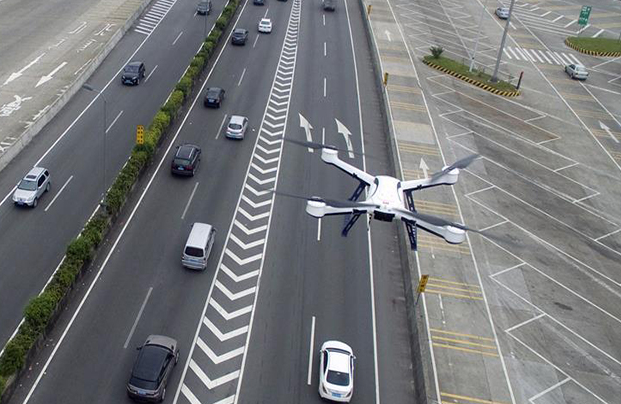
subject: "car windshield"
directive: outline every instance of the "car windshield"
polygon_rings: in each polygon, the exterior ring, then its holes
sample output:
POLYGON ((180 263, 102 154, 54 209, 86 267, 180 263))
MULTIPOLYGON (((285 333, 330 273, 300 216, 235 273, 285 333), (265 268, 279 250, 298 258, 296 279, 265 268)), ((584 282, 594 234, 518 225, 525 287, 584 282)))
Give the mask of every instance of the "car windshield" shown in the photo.
POLYGON ((242 128, 242 126, 240 124, 232 123, 230 124, 229 125, 229 129, 238 130, 242 128))
POLYGON ((34 181, 23 179, 18 186, 18 189, 23 190, 33 191, 37 189, 37 185, 35 181, 34 181))
POLYGON ((126 66, 124 70, 126 72, 138 72, 138 66, 126 66))
POLYGON ((341 386, 348 386, 349 384, 349 374, 346 373, 329 370, 326 379, 328 383, 341 386))

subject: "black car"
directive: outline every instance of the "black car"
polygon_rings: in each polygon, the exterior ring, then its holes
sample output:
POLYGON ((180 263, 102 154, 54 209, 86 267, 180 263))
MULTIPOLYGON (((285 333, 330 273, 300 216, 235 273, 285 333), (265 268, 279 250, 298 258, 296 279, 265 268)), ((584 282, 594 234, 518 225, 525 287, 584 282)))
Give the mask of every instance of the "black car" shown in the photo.
POLYGON ((138 85, 141 79, 145 77, 145 66, 143 62, 137 61, 132 61, 125 66, 122 75, 122 83, 132 85, 138 85))
POLYGON ((256 5, 265 5, 265 0, 253 0, 253 4, 256 5))
POLYGON ((182 144, 184 145, 178 146, 174 157, 171 164, 171 172, 175 174, 193 176, 200 163, 201 157, 201 150, 198 146, 191 144, 182 144))
POLYGON ((137 401, 160 402, 164 400, 166 393, 166 385, 174 367, 177 363, 179 358, 179 351, 177 345, 177 341, 169 337, 158 335, 150 335, 142 346, 138 348, 140 351, 133 367, 129 381, 127 385, 127 393, 129 397, 137 401))
POLYGON ((211 0, 203 0, 198 3, 196 12, 200 15, 209 15, 211 10, 211 0))
POLYGON ((326 11, 335 11, 335 0, 323 0, 323 9, 326 11))
POLYGON ((209 87, 207 91, 204 101, 204 107, 213 107, 218 108, 220 107, 225 95, 225 91, 221 88, 215 87, 209 87))
POLYGON ((245 45, 245 43, 248 37, 248 30, 240 28, 237 28, 233 31, 231 39, 233 45, 245 45))

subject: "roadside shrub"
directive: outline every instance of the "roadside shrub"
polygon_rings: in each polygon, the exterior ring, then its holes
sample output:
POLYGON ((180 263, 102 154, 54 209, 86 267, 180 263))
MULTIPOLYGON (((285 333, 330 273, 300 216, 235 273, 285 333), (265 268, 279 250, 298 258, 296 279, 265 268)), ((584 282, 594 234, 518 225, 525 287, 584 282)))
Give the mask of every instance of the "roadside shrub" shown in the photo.
POLYGON ((80 261, 84 262, 88 261, 91 257, 92 251, 92 246, 88 239, 82 237, 78 237, 71 242, 67 248, 66 253, 67 259, 74 259, 79 262, 80 261))
POLYGON ((199 56, 195 56, 192 61, 190 65, 191 68, 193 68, 197 69, 198 72, 202 71, 203 68, 205 64, 205 60, 203 57, 199 56))
POLYGON ((156 114, 150 126, 149 127, 150 130, 158 129, 161 133, 163 132, 167 129, 170 124, 170 116, 163 111, 159 110, 156 114))
POLYGON ((98 246, 101 241, 103 237, 103 234, 107 226, 107 218, 103 214, 99 213, 90 220, 87 223, 84 229, 81 234, 83 238, 87 239, 91 245, 94 247, 98 246))
POLYGON ((440 57, 444 50, 442 47, 438 46, 432 46, 431 48, 430 46, 430 51, 434 59, 438 59, 440 57))
POLYGON ((175 89, 183 92, 184 96, 186 97, 190 94, 192 87, 192 77, 191 79, 187 73, 185 74, 177 84, 176 83, 175 89))
POLYGON ((2 395, 5 389, 6 385, 6 381, 5 377, 1 376, 0 377, 0 396, 2 395))
POLYGON ((183 102, 184 98, 184 93, 176 89, 171 95, 168 101, 161 109, 168 114, 171 118, 176 117, 179 110, 183 102))
POLYGON ((24 364, 26 355, 34 340, 29 335, 18 332, 15 336, 5 347, 2 357, 0 357, 0 376, 7 377, 17 372, 24 364))
POLYGON ((226 17, 222 16, 221 16, 216 20, 215 27, 215 28, 221 31, 223 31, 226 27, 228 24, 228 20, 226 17))
POLYGON ((35 330, 41 332, 46 326, 60 299, 57 294, 46 290, 38 296, 30 300, 24 311, 25 321, 35 330))
POLYGON ((210 33, 207 38, 207 41, 210 41, 214 43, 218 43, 218 41, 222 33, 222 30, 218 29, 216 24, 216 28, 215 26, 210 33))

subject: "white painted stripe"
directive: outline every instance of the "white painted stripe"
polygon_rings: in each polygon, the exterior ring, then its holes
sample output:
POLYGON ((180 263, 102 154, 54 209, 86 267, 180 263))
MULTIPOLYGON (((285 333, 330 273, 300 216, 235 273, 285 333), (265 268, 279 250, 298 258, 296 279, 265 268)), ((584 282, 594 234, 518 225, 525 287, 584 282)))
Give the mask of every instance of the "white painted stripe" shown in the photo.
POLYGON ((158 67, 158 65, 155 65, 154 67, 149 74, 145 79, 145 84, 157 69, 158 67))
POLYGON ((238 283, 245 280, 255 277, 259 275, 259 271, 257 270, 246 273, 242 275, 237 275, 231 270, 223 264, 221 264, 220 269, 235 282, 238 283))
POLYGON ((249 313, 252 311, 253 306, 251 305, 242 308, 234 311, 230 313, 223 308, 216 300, 212 298, 209 303, 224 319, 228 321, 230 320, 249 313))
POLYGON ((551 12, 552 11, 549 11, 545 12, 546 13, 540 15, 540 17, 544 17, 550 14, 551 12))
POLYGON ((240 86, 245 74, 246 70, 246 68, 244 68, 241 75, 239 80, 237 84, 237 86, 240 86))
POLYGON ((262 258, 262 254, 261 253, 257 254, 254 255, 245 259, 240 258, 234 253, 227 248, 226 250, 225 248, 225 253, 239 265, 242 266, 254 261, 258 260, 262 258))
POLYGON ((193 359, 190 362, 190 367, 193 371, 209 390, 236 379, 239 377, 239 370, 230 373, 212 381, 193 359))
POLYGON ((310 341, 309 356, 308 368, 307 385, 311 385, 312 375, 312 371, 314 347, 315 322, 316 320, 315 316, 312 316, 311 327, 310 341))
POLYGON ((123 113, 123 110, 121 110, 112 122, 108 127, 105 132, 107 134, 120 117, 123 113))
POLYGON ((592 36, 594 38, 598 37, 601 34, 605 31, 605 29, 601 29, 601 30, 597 32, 597 33, 592 36))
POLYGON ((570 64, 574 63, 572 59, 566 54, 561 52, 564 58, 569 61, 570 64))
POLYGON ((183 32, 182 30, 175 39, 172 44, 174 46, 181 36, 182 36, 183 32))
POLYGON ((565 25, 563 28, 567 28, 573 24, 577 22, 577 20, 572 20, 572 21, 565 25))
POLYGON ((565 16, 561 15, 559 16, 553 20, 552 21, 552 22, 556 22, 564 17, 565 16))
POLYGON ((545 52, 544 52, 540 50, 538 52, 546 59, 547 63, 552 64, 554 64, 548 57, 545 52))
POLYGON ((219 129, 215 138, 216 139, 218 139, 220 134, 222 133, 222 130, 226 120, 228 116, 228 114, 225 114, 221 122, 219 129))
POLYGON ((525 55, 524 54, 521 49, 517 48, 515 48, 515 52, 518 53, 522 60, 524 60, 529 61, 530 59, 525 55))
POLYGON ((519 60, 520 59, 518 55, 516 54, 512 48, 509 47, 507 48, 510 53, 513 54, 514 57, 519 60))
POLYGON ((150 16, 148 14, 144 16, 139 20, 142 21, 148 21, 156 24, 162 19, 156 17, 150 16))
POLYGON ((544 63, 544 61, 539 55, 537 51, 538 50, 531 50, 531 51, 535 56, 541 63, 544 63))
POLYGON ((128 336, 123 347, 124 347, 125 350, 129 344, 129 343, 139 321, 146 305, 154 287, 150 287, 138 313, 136 318, 132 326, 128 336))
POLYGON ((235 337, 240 336, 246 334, 248 330, 248 326, 244 326, 234 330, 224 333, 223 333, 205 316, 203 319, 203 324, 222 342, 226 341, 235 337))
POLYGON ((59 196, 63 191, 65 188, 73 178, 73 175, 71 175, 65 183, 44 210, 44 212, 47 212, 48 210, 59 196))
POLYGON ((199 337, 197 341, 197 344, 202 351, 209 357, 214 364, 219 364, 234 358, 238 356, 243 354, 244 350, 243 346, 230 351, 221 355, 218 355, 213 352, 203 340, 199 337))
POLYGON ((199 184, 199 182, 196 182, 194 187, 189 198, 187 202, 184 210, 182 214, 181 219, 182 220, 184 219, 188 209, 194 196, 196 191, 199 184))
POLYGON ((576 64, 581 64, 581 63, 577 58, 576 56, 572 54, 568 54, 568 57, 576 64))
POLYGON ((552 59, 554 63, 561 65, 563 65, 562 64, 552 52, 548 51, 547 52, 548 56, 552 59))
POLYGON ((252 242, 248 243, 243 242, 232 233, 231 232, 230 239, 233 241, 237 244, 243 249, 245 250, 259 246, 263 245, 266 241, 263 239, 256 240, 252 242))
POLYGON ((505 330, 505 332, 510 332, 531 322, 539 319, 546 316, 545 312, 540 314, 515 325, 505 330))
POLYGON ((505 47, 503 50, 503 51, 506 56, 510 59, 513 59, 511 55, 509 53, 505 47))
POLYGON ((559 52, 554 52, 554 53, 557 57, 562 63, 563 65, 572 63, 570 62, 572 61, 568 61, 563 58, 559 52))
POLYGON ((535 395, 528 400, 529 403, 534 403, 534 401, 553 390, 572 380, 569 376, 563 380, 555 384, 535 395))
POLYGON ((135 31, 135 32, 146 35, 150 35, 151 31, 143 30, 137 28, 133 30, 135 31))
POLYGON ((185 384, 183 384, 181 390, 181 391, 191 404, 202 404, 196 397, 189 389, 185 384))
POLYGON ((232 301, 237 300, 243 297, 251 295, 255 293, 256 287, 252 287, 240 292, 236 293, 231 292, 228 288, 221 283, 220 281, 216 280, 215 286, 232 301))

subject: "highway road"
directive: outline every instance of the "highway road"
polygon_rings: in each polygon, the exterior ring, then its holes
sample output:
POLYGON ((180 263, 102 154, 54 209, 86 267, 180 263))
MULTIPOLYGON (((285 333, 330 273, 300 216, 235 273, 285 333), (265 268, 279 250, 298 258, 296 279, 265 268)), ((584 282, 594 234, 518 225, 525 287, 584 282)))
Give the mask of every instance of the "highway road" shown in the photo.
MULTIPOLYGON (((251 31, 246 47, 234 47, 227 43, 207 79, 206 86, 221 86, 228 92, 221 109, 207 111, 201 104, 203 92, 166 147, 163 159, 154 167, 136 210, 122 219, 119 237, 110 239, 111 248, 94 262, 95 282, 83 291, 85 299, 75 303, 51 337, 52 342, 11 402, 18 403, 126 402, 125 387, 136 354, 134 349, 151 333, 161 333, 178 339, 182 357, 169 385, 166 402, 319 402, 317 391, 317 351, 324 339, 342 339, 353 347, 357 356, 355 402, 409 402, 412 392, 409 338, 403 305, 403 288, 395 225, 373 222, 370 237, 363 217, 346 239, 339 236, 343 218, 326 218, 320 223, 304 213, 304 203, 267 194, 262 188, 277 185, 282 191, 346 199, 356 187, 354 180, 321 162, 319 153, 281 141, 281 137, 304 139, 299 113, 311 122, 313 141, 325 141, 347 148, 336 119, 351 132, 351 147, 356 151, 367 149, 374 157, 366 159, 367 169, 381 173, 392 172, 376 90, 373 83, 371 60, 357 3, 338 3, 336 13, 324 14, 318 2, 269 2, 263 8, 245 3, 236 25, 251 31), (181 267, 180 257, 191 223, 198 221, 214 224, 219 233, 206 272, 192 272, 181 267), (173 178, 168 170, 174 146, 186 142, 198 144, 203 150, 202 164, 194 178, 173 178), (248 116, 251 128, 243 142, 225 139, 221 127, 231 113, 248 116), (273 19, 274 32, 259 35, 254 27, 263 15, 273 19), (315 317, 314 350, 309 352, 312 317, 315 317), (308 386, 309 357, 312 363, 311 382, 308 386)), ((162 20, 160 44, 173 41, 181 28, 186 29, 190 5, 184 5, 178 19, 162 20)), ((153 51, 146 56, 177 60, 185 57, 174 48, 169 53, 153 51)), ((157 72, 172 80, 181 74, 159 67, 157 72)), ((361 168, 365 163, 360 155, 350 160, 361 168)), ((94 202, 100 187, 91 183, 94 202)), ((94 78, 93 87, 106 84, 94 78)), ((192 33, 200 41, 200 31, 192 33)))
MULTIPOLYGON (((4 169, 0 178, 0 255, 2 259, 0 281, 0 347, 4 345, 21 320, 23 309, 31 297, 39 293, 61 260, 68 242, 80 232, 82 226, 94 210, 103 193, 103 104, 101 98, 94 100, 95 93, 82 90, 11 164, 4 169), (52 190, 41 199, 37 209, 15 208, 10 198, 14 186, 36 164, 51 170, 52 190)), ((106 171, 106 187, 110 185, 114 175, 126 160, 135 141, 135 126, 148 124, 185 70, 188 61, 200 46, 204 25, 203 17, 194 17, 194 4, 179 3, 172 7, 157 29, 147 36, 132 31, 126 35, 88 82, 95 88, 103 90, 107 100, 106 171), (120 84, 119 71, 129 59, 145 61, 147 70, 147 79, 137 87, 127 87, 120 84), (171 58, 170 53, 178 56, 171 58)), ((222 4, 216 3, 208 22, 212 25, 222 8, 222 4)))

